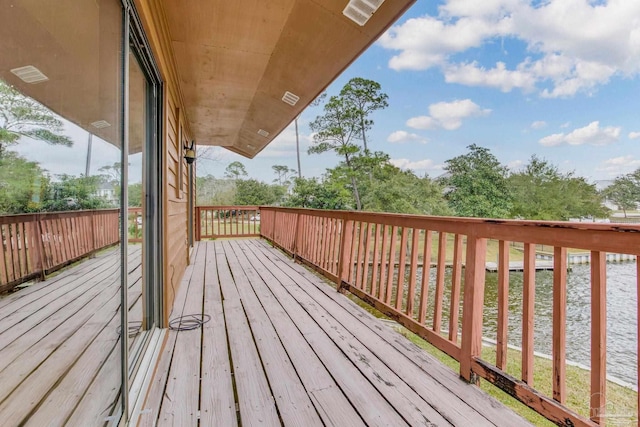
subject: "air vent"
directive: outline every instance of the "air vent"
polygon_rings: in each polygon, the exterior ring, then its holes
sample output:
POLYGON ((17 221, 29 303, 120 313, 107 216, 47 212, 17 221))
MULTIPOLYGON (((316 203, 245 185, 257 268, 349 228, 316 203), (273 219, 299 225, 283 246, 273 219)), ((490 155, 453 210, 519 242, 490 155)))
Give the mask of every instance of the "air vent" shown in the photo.
POLYGON ((384 1, 385 0, 350 0, 343 12, 343 14, 356 23, 363 27, 366 23, 377 10, 384 1))
POLYGON ((267 130, 260 129, 256 132, 260 135, 264 137, 268 137, 269 136, 269 132, 265 131, 267 130))
POLYGON ((45 75, 37 68, 30 65, 13 69, 10 70, 11 72, 22 80, 27 83, 33 84, 49 80, 49 78, 45 75))
POLYGON ((100 120, 98 121, 92 122, 91 125, 98 129, 100 129, 105 128, 110 126, 110 123, 104 120, 100 120))
POLYGON ((298 101, 299 101, 300 97, 288 91, 287 90, 282 98, 282 101, 292 106, 295 106, 298 101))

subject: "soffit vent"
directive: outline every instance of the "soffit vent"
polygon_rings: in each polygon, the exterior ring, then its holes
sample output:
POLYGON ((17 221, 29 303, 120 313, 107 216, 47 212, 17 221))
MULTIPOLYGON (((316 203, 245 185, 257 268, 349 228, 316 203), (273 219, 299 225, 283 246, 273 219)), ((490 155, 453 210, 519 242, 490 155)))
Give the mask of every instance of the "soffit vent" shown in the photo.
POLYGON ((49 80, 49 78, 45 75, 37 68, 30 65, 13 69, 10 70, 11 72, 22 80, 27 83, 33 84, 49 80))
POLYGON ((366 23, 377 10, 384 1, 385 0, 350 0, 349 2, 343 11, 343 14, 356 23, 363 27, 366 23))
POLYGON ((255 149, 255 146, 251 145, 252 144, 248 144, 245 146, 249 149, 253 149, 251 150, 255 149))
POLYGON ((267 132, 267 131, 263 129, 260 129, 256 132, 260 135, 264 137, 268 137, 269 136, 269 132, 267 132))
POLYGON ((105 128, 110 126, 110 123, 104 120, 100 120, 98 121, 92 122, 91 125, 98 129, 100 129, 105 128))
POLYGON ((288 91, 287 90, 282 98, 282 101, 292 106, 296 105, 300 98, 300 97, 288 91))

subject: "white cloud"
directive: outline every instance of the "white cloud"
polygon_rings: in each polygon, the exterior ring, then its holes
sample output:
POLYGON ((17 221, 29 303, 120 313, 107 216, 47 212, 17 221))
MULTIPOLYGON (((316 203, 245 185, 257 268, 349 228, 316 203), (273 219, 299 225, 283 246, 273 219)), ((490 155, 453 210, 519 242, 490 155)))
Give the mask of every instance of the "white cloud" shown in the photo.
POLYGON ((444 71, 445 77, 445 81, 449 83, 456 83, 471 86, 480 86, 493 87, 505 92, 509 92, 515 88, 523 89, 526 93, 534 90, 536 82, 536 78, 527 69, 508 70, 503 62, 496 63, 496 67, 488 70, 478 65, 476 61, 472 63, 456 64, 447 66, 444 71))
POLYGON ((539 140, 539 144, 546 146, 556 146, 565 143, 571 145, 582 145, 586 144, 593 145, 607 145, 615 142, 619 140, 621 129, 620 127, 609 126, 601 128, 599 121, 595 121, 584 127, 576 129, 569 133, 558 133, 550 135, 539 140))
POLYGON ((430 130, 441 128, 448 130, 454 130, 459 128, 462 124, 462 120, 466 118, 487 116, 491 113, 491 109, 483 109, 468 98, 464 100, 458 100, 450 102, 441 102, 429 105, 429 110, 430 116, 420 116, 411 118, 406 122, 407 126, 417 129, 430 130))
POLYGON ((631 132, 628 134, 628 138, 631 139, 636 139, 640 138, 640 132, 631 132))
POLYGON ((570 127, 571 123, 572 122, 566 122, 562 124, 561 123, 560 128, 564 128, 562 129, 570 127))
POLYGON ((390 134, 387 139, 388 142, 393 143, 417 142, 425 144, 429 141, 427 139, 421 136, 414 133, 410 133, 402 130, 398 130, 390 134))
POLYGON ((640 2, 625 0, 596 1, 574 0, 535 1, 531 0, 447 0, 440 6, 438 15, 411 19, 400 25, 394 26, 383 35, 379 42, 383 47, 397 52, 389 61, 390 68, 397 70, 409 69, 422 70, 434 67, 441 67, 447 81, 474 86, 487 86, 509 91, 517 88, 526 91, 537 89, 543 98, 571 97, 579 92, 591 93, 615 75, 632 76, 640 74, 640 2), (494 68, 486 69, 475 63, 456 63, 456 54, 494 42, 497 38, 511 38, 524 42, 530 56, 512 69, 499 62, 494 68))
POLYGON ((514 160, 509 162, 508 161, 507 166, 508 168, 513 171, 521 169, 522 167, 525 163, 523 160, 514 160))
POLYGON ((632 155, 627 155, 608 159, 602 162, 601 166, 598 167, 597 170, 607 172, 612 176, 616 176, 622 174, 630 172, 639 167, 640 167, 640 160, 634 159, 632 155))
POLYGON ((414 161, 404 158, 398 159, 390 159, 390 163, 397 167, 401 169, 408 170, 425 172, 428 171, 442 170, 443 165, 437 164, 431 159, 426 159, 422 160, 414 161))
MULTIPOLYGON (((296 156, 296 143, 295 126, 293 123, 286 128, 262 151, 257 155, 261 157, 292 157, 296 156)), ((312 139, 311 135, 299 134, 300 148, 301 153, 306 153, 308 147, 312 139)))
POLYGON ((535 130, 537 130, 545 128, 547 125, 548 124, 544 121, 535 121, 531 124, 531 128, 535 130))

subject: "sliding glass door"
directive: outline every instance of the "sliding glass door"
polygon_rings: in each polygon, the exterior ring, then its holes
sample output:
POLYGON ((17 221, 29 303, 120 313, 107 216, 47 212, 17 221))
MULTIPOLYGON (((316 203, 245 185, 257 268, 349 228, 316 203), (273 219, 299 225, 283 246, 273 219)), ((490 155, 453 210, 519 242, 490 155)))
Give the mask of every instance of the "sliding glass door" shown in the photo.
POLYGON ((143 363, 144 357, 148 352, 151 339, 161 322, 162 258, 162 232, 160 224, 161 202, 161 119, 161 84, 154 61, 137 17, 132 12, 129 16, 129 39, 127 57, 127 132, 127 156, 126 160, 127 182, 127 203, 130 213, 128 256, 127 306, 128 310, 128 367, 129 383, 132 384, 143 363))

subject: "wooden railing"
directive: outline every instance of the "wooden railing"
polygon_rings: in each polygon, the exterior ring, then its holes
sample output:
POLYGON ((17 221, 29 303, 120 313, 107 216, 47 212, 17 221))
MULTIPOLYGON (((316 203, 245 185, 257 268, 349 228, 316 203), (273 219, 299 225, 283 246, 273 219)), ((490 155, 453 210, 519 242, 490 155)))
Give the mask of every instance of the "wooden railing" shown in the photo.
POLYGON ((19 284, 35 278, 42 278, 46 275, 73 262, 91 254, 97 250, 116 244, 119 240, 119 209, 108 209, 106 210, 92 210, 0 216, 0 292, 7 291, 19 284))
POLYGON ((312 267, 336 283, 338 290, 347 290, 460 362, 460 376, 474 383, 479 377, 484 378, 559 425, 574 426, 594 426, 606 421, 606 290, 605 257, 606 252, 640 255, 640 225, 627 225, 493 220, 261 207, 261 235, 296 258, 312 267), (567 310, 567 248, 582 248, 591 253, 591 357, 589 418, 580 415, 566 407, 566 350, 565 333, 567 310), (553 287, 552 354, 553 374, 551 395, 542 394, 534 385, 534 313, 536 265, 535 244, 553 246, 553 287), (519 379, 507 373, 507 321, 509 314, 509 244, 512 240, 524 244, 523 260, 519 268, 523 271, 522 313, 521 372, 519 379), (489 361, 482 358, 483 311, 485 295, 485 275, 488 241, 497 253, 498 282, 496 360, 489 361), (451 271, 445 281, 445 268, 451 271))
POLYGON ((260 211, 258 206, 197 206, 195 214, 195 226, 196 240, 210 238, 233 237, 255 237, 260 236, 260 211))

